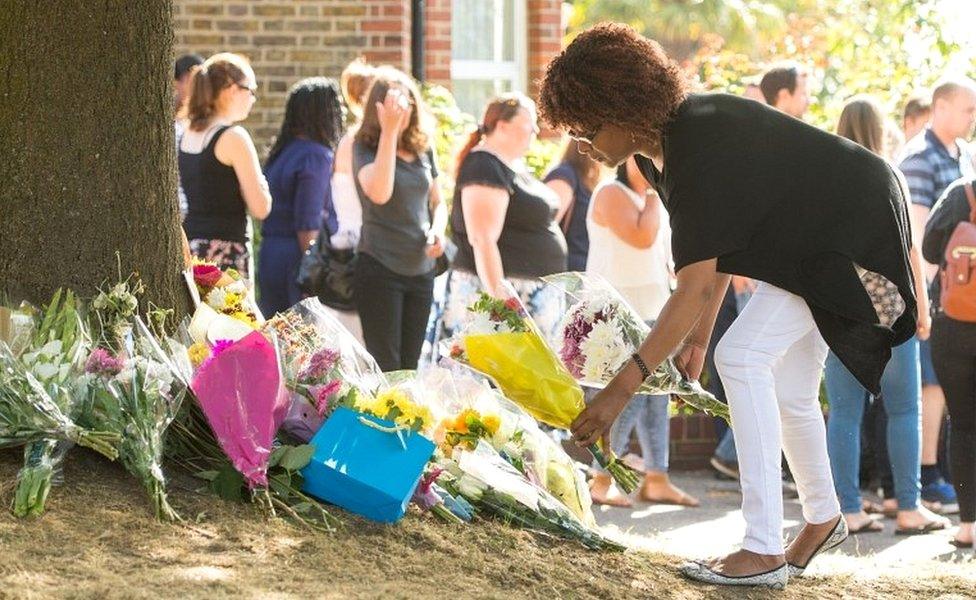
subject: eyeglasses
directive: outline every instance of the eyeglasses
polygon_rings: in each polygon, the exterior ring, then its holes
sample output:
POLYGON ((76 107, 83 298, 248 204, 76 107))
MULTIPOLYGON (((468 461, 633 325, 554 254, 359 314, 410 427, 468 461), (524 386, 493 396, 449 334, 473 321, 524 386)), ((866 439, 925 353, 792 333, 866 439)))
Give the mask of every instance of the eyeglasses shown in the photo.
POLYGON ((257 96, 256 92, 257 88, 256 86, 252 87, 251 86, 247 86, 238 82, 235 82, 234 85, 241 89, 245 90, 250 92, 251 96, 256 98, 257 96))
POLYGON ((572 138, 578 141, 582 141, 587 143, 591 143, 599 132, 599 128, 587 131, 581 133, 571 129, 568 131, 568 135, 572 138))

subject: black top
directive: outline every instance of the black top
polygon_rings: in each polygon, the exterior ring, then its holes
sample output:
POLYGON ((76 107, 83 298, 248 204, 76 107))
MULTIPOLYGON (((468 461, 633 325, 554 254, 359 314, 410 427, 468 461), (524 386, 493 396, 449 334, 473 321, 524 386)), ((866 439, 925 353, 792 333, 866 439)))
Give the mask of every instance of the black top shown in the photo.
POLYGON ((403 276, 415 276, 427 274, 434 270, 436 260, 426 256, 427 235, 431 226, 430 193, 438 173, 433 151, 429 150, 412 161, 396 157, 391 197, 384 205, 376 204, 366 197, 359 183, 359 170, 376 160, 376 148, 371 149, 356 141, 353 146, 353 170, 356 187, 362 208, 363 221, 358 250, 370 255, 388 269, 403 276))
POLYGON ((204 149, 199 153, 190 153, 180 150, 178 156, 180 182, 187 198, 188 210, 183 226, 188 239, 212 239, 247 243, 247 224, 246 207, 237 177, 233 167, 222 163, 215 157, 214 148, 219 138, 230 126, 223 126, 216 131, 204 149))
POLYGON ((892 347, 909 339, 916 329, 916 307, 909 261, 911 237, 905 196, 890 164, 859 145, 820 130, 762 104, 727 94, 689 95, 663 133, 663 172, 659 172, 649 159, 638 156, 638 166, 659 193, 670 217, 675 270, 695 262, 717 257, 719 272, 741 275, 769 283, 804 298, 827 344, 869 392, 878 393, 882 374, 892 347), (881 325, 854 265, 884 276, 897 286, 907 308, 890 328, 881 325))
POLYGON ((555 180, 561 180, 567 183, 573 190, 572 208, 560 222, 560 226, 564 233, 568 248, 568 271, 585 271, 589 247, 589 241, 586 221, 588 209, 591 200, 592 190, 586 186, 571 164, 563 162, 552 169, 544 178, 545 183, 555 180))
MULTIPOLYGON (((945 265, 945 253, 948 242, 957 225, 961 222, 968 221, 970 217, 970 208, 965 191, 965 185, 976 186, 976 180, 970 179, 960 179, 948 188, 932 209, 926 225, 922 246, 922 254, 926 261, 940 266, 940 271, 945 265)), ((936 313, 941 312, 940 300, 941 292, 940 278, 936 277, 930 287, 930 299, 932 311, 936 313)))
POLYGON ((509 193, 509 202, 498 244, 506 277, 536 278, 566 270, 567 248, 565 239, 555 220, 559 205, 559 198, 553 190, 528 173, 515 171, 491 152, 476 149, 469 153, 460 168, 456 180, 451 217, 452 236, 458 250, 453 267, 472 273, 476 272, 473 250, 467 237, 461 199, 462 190, 469 185, 481 185, 503 189, 509 193))

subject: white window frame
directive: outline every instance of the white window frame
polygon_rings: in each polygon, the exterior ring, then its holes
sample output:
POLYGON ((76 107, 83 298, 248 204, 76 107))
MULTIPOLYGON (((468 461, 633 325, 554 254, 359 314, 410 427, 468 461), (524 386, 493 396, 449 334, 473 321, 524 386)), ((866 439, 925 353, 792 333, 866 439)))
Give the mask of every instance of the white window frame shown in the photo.
MULTIPOLYGON (((527 33, 528 27, 527 0, 513 0, 513 27, 515 43, 512 61, 504 61, 504 0, 483 0, 494 4, 494 31, 495 39, 493 44, 494 60, 468 60, 451 58, 451 80, 503 81, 510 82, 513 90, 524 92, 527 90, 528 52, 527 33)), ((459 36, 453 36, 454 43, 464 42, 459 36)))

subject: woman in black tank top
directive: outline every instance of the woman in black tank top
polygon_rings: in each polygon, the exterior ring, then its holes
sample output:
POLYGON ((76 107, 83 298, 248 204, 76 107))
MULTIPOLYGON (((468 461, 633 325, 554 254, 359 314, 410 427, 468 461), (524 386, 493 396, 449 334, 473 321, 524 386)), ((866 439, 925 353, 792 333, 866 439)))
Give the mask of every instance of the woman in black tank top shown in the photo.
POLYGON ((191 252, 196 257, 216 263, 222 268, 234 268, 246 277, 252 272, 248 214, 261 220, 270 212, 271 200, 267 184, 261 172, 255 148, 246 130, 232 124, 246 118, 255 100, 256 81, 252 70, 243 58, 233 54, 224 53, 212 56, 194 76, 188 108, 190 126, 181 138, 178 155, 180 182, 187 198, 188 210, 184 225, 191 252))

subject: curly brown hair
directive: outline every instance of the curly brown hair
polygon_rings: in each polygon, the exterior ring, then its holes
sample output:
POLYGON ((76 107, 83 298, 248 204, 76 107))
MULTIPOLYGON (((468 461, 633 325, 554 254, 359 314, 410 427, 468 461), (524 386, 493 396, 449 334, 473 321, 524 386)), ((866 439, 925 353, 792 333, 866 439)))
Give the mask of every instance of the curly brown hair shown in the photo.
POLYGON ((384 102, 388 90, 395 85, 407 90, 410 102, 413 107, 407 128, 403 132, 398 141, 398 148, 411 152, 419 156, 428 150, 430 142, 430 117, 415 82, 404 73, 390 66, 382 66, 377 68, 365 102, 362 122, 353 140, 373 150, 377 148, 381 131, 376 105, 384 102))
POLYGON ((632 130, 636 136, 655 142, 689 92, 689 82, 679 65, 668 57, 658 43, 640 35, 631 27, 617 23, 601 23, 582 32, 549 64, 541 85, 539 106, 541 116, 552 128, 564 128, 578 136, 586 132, 595 132, 610 122, 632 130))

